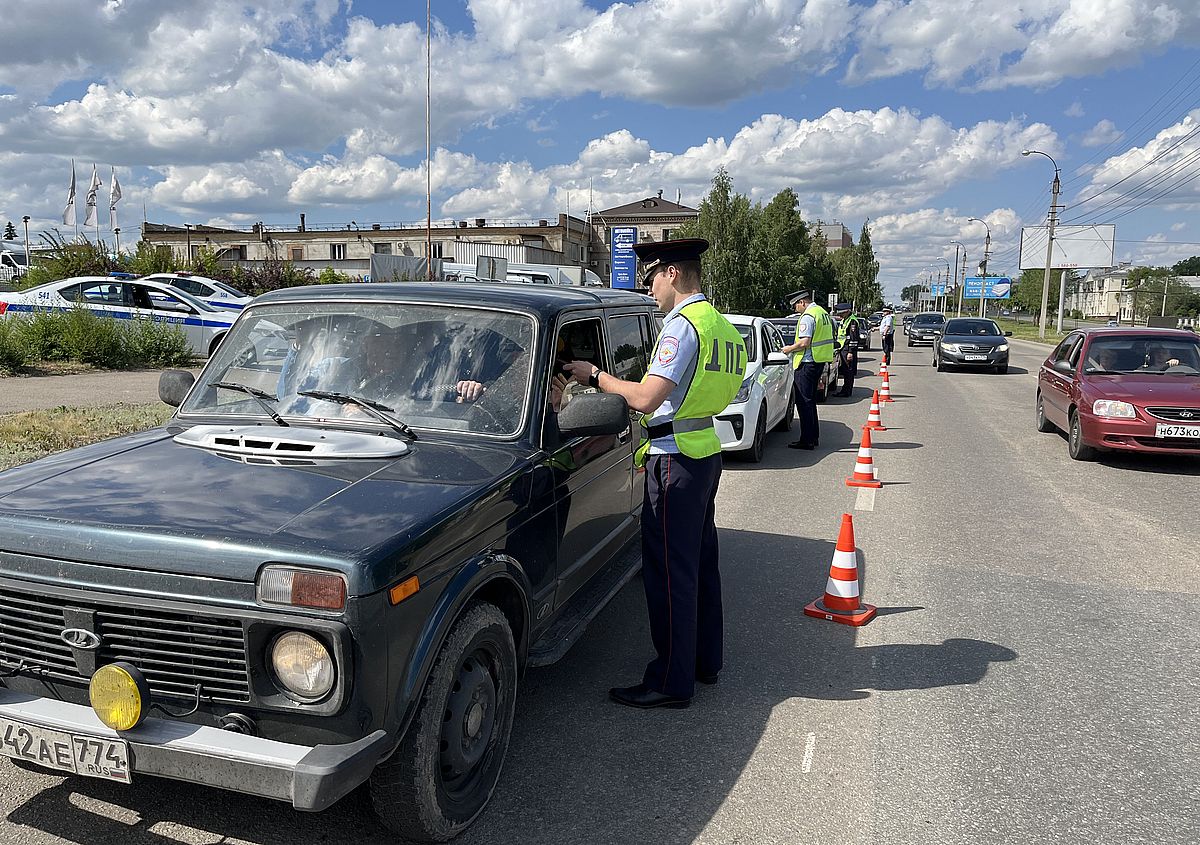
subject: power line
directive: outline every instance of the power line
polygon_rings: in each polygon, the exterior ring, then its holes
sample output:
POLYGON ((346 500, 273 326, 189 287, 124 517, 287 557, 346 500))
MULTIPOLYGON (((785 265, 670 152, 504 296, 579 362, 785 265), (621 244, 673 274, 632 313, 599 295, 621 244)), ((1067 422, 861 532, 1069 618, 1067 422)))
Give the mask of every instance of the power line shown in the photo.
MULTIPOLYGON (((1137 175, 1156 163, 1169 153, 1200 132, 1200 124, 1189 132, 1124 177, 1110 185, 1085 198, 1074 203, 1073 208, 1077 209, 1137 175)), ((1107 200, 1106 205, 1112 200, 1107 200)))

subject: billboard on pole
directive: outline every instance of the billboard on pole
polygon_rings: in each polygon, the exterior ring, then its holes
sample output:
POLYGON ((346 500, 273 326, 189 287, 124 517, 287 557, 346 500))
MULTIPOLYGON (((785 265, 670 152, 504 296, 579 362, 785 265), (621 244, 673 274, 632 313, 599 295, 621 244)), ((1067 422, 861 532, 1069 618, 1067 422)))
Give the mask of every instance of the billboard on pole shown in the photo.
MULTIPOLYGON (((1064 225, 1055 228, 1051 269, 1105 268, 1114 266, 1115 225, 1064 225)), ((1020 247, 1020 270, 1045 269, 1048 227, 1022 227, 1020 247)))
POLYGON ((610 281, 610 287, 615 288, 632 289, 636 288, 636 255, 632 249, 637 241, 637 227, 612 227, 611 232, 611 253, 612 257, 610 281))
POLYGON ((1012 285, 1010 277, 994 276, 988 276, 985 281, 982 277, 968 277, 964 280, 963 295, 965 299, 979 299, 981 287, 984 299, 1010 299, 1012 285))

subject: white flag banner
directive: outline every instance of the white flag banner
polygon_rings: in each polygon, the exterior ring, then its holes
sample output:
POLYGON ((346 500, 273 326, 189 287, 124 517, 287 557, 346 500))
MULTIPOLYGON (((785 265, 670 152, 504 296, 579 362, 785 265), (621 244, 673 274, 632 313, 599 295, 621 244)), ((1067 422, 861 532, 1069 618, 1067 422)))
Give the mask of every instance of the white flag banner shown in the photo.
POLYGON ((112 171, 110 186, 110 200, 109 204, 110 218, 110 228, 115 229, 117 222, 116 207, 117 203, 122 197, 121 189, 115 173, 115 166, 112 171))
POLYGON ((97 203, 97 194, 102 184, 97 171, 96 165, 93 163, 93 173, 90 185, 87 193, 85 205, 86 213, 84 224, 86 226, 98 226, 96 205, 97 203))
POLYGON ((66 206, 62 215, 63 224, 67 226, 74 226, 76 223, 75 200, 76 196, 76 179, 73 159, 72 161, 70 187, 66 206))

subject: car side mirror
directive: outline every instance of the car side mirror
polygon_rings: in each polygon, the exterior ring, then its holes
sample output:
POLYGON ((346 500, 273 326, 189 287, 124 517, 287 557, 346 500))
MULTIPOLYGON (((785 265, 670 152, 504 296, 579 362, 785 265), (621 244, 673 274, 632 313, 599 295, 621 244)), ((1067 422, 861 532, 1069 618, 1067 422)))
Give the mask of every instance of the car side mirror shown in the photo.
POLYGON ((1011 331, 1005 331, 1004 334, 1005 337, 1011 337, 1013 336, 1013 332, 1011 331))
POLYGON ((183 370, 166 370, 160 374, 158 392, 160 400, 166 404, 178 408, 195 382, 195 376, 191 372, 183 370))
POLYGON ((782 352, 771 352, 767 354, 764 364, 768 366, 783 365, 790 362, 789 356, 782 352))
POLYGON ((630 424, 628 405, 624 397, 616 394, 596 393, 585 393, 573 397, 564 409, 558 414, 557 423, 560 434, 569 437, 589 437, 620 434, 628 429, 630 424))
POLYGON ((1066 360, 1058 360, 1053 363, 1053 369, 1064 374, 1074 374, 1074 367, 1066 360))

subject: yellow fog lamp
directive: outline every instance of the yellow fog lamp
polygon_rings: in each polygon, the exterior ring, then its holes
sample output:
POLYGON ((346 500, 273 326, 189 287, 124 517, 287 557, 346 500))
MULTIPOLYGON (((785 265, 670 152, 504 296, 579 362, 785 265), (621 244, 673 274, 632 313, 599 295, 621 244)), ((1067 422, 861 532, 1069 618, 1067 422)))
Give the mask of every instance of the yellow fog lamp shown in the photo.
POLYGON ((150 698, 149 687, 142 673, 128 662, 116 662, 102 667, 93 674, 89 686, 89 694, 91 706, 99 718, 106 726, 119 731, 131 730, 139 724, 145 714, 150 698))

